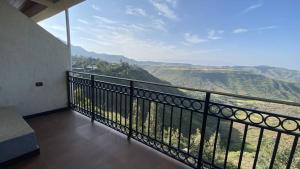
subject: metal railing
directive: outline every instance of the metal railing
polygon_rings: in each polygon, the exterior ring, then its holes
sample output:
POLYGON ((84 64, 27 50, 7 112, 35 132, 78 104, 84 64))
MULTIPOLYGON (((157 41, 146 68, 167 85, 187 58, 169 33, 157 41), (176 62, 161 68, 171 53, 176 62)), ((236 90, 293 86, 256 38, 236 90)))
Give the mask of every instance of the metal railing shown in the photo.
POLYGON ((276 166, 284 166, 288 169, 300 164, 298 161, 300 157, 298 141, 300 134, 300 118, 251 109, 223 103, 220 103, 210 98, 213 94, 283 104, 293 106, 300 106, 300 104, 291 102, 281 101, 275 101, 253 97, 243 96, 211 91, 187 88, 181 87, 129 79, 107 76, 74 72, 67 72, 69 104, 70 108, 87 116, 93 121, 95 120, 123 133, 127 135, 129 139, 132 138, 141 142, 161 152, 194 168, 255 168, 260 165, 268 166, 266 168, 276 168, 276 166), (192 98, 185 95, 154 90, 141 85, 142 84, 151 85, 202 92, 204 99, 192 98), (103 78, 119 81, 124 81, 121 83, 98 79, 103 78), (263 161, 264 157, 270 160, 263 161), (285 153, 283 157, 281 151, 285 153))

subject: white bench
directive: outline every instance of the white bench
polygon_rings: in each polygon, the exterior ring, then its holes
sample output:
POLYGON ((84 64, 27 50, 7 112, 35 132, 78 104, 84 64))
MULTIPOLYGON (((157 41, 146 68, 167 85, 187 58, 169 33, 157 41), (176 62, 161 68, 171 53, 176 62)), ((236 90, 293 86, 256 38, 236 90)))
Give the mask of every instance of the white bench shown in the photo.
POLYGON ((34 130, 30 127, 19 113, 17 113, 13 107, 3 107, 1 108, 0 109, 0 164, 2 164, 7 161, 12 160, 30 153, 35 152, 39 150, 39 148, 34 130))

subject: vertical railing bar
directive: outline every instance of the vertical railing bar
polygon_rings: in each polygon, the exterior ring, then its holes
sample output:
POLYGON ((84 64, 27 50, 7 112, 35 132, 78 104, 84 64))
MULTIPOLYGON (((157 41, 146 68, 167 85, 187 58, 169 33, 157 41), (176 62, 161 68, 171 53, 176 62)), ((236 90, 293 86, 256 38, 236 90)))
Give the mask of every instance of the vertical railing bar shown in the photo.
POLYGON ((220 125, 220 118, 218 118, 216 132, 214 143, 213 152, 212 161, 212 165, 214 165, 216 152, 217 147, 218 137, 220 125))
POLYGON ((140 108, 139 103, 139 99, 137 96, 136 100, 136 104, 137 102, 136 107, 136 131, 138 134, 139 130, 138 131, 139 128, 139 116, 138 118, 139 114, 139 106, 140 108))
POLYGON ((209 109, 210 99, 211 93, 207 92, 206 94, 204 108, 202 123, 201 132, 201 137, 199 150, 198 157, 198 161, 197 168, 199 169, 203 167, 203 156, 205 139, 207 118, 209 109))
POLYGON ((276 141, 274 147, 272 156, 270 164, 269 169, 272 169, 274 165, 275 160, 278 148, 281 136, 281 132, 278 132, 277 134, 276 141))
POLYGON ((163 111, 162 124, 161 128, 162 130, 161 135, 162 133, 162 137, 161 140, 163 144, 164 142, 164 129, 165 115, 165 104, 163 104, 163 111))
POLYGON ((231 119, 229 133, 228 137, 226 150, 224 164, 224 168, 226 169, 227 165, 228 156, 230 145, 232 130, 233 126, 233 122, 231 119))
POLYGON ((95 99, 94 101, 95 97, 94 99, 95 87, 95 79, 94 75, 91 75, 91 105, 92 103, 91 107, 92 105, 92 110, 91 114, 92 114, 91 119, 92 123, 95 119, 95 99))
POLYGON ((122 113, 123 103, 123 94, 121 93, 119 94, 120 98, 120 102, 119 106, 120 104, 119 111, 119 116, 120 114, 119 118, 120 116, 119 122, 120 120, 120 127, 123 126, 122 121, 122 115, 123 111, 122 113))
POLYGON ((245 125, 244 133, 242 143, 242 147, 241 148, 239 160, 238 165, 238 169, 242 168, 241 167, 243 156, 245 146, 246 140, 248 129, 248 125, 245 125))
POLYGON ((148 114, 148 139, 150 136, 150 127, 151 113, 151 102, 149 99, 148 104, 148 109, 149 107, 148 111, 149 109, 148 114))
POLYGON ((130 81, 130 100, 129 115, 129 131, 128 138, 129 140, 132 136, 132 122, 133 118, 132 120, 133 114, 133 98, 134 86, 134 82, 132 81, 130 81))
POLYGON ((144 135, 144 126, 145 112, 145 100, 146 99, 142 98, 142 117, 141 121, 142 125, 142 135, 144 135))
POLYGON ((180 150, 181 138, 182 123, 182 116, 183 110, 184 109, 180 108, 180 116, 179 121, 180 119, 179 124, 179 131, 178 142, 177 149, 180 150))
POLYGON ((291 165, 293 161, 294 156, 298 142, 299 137, 297 136, 295 136, 292 147, 289 158, 287 164, 286 169, 290 169, 291 165))
POLYGON ((125 104, 124 106, 125 112, 125 127, 127 127, 127 121, 128 117, 127 108, 127 101, 128 103, 127 98, 128 97, 125 93, 124 97, 125 96, 124 100, 125 104))
POLYGON ((82 100, 83 96, 82 98, 83 94, 82 89, 83 91, 82 86, 82 82, 80 79, 78 85, 79 89, 79 96, 78 103, 79 105, 78 109, 81 113, 85 113, 81 110, 83 109, 83 104, 82 100))
POLYGON ((262 129, 261 127, 260 132, 258 142, 256 150, 256 154, 255 155, 252 169, 255 169, 256 167, 256 166, 258 159, 261 145, 264 131, 263 127, 262 129))
POLYGON ((73 109, 77 109, 76 108, 77 101, 76 103, 77 95, 77 91, 76 93, 77 85, 76 83, 73 79, 73 88, 72 93, 73 91, 73 95, 74 99, 73 97, 74 102, 73 105, 73 109))
POLYGON ((188 147, 187 153, 190 154, 190 150, 191 138, 192 127, 192 123, 193 111, 190 111, 190 115, 189 126, 189 133, 188 140, 188 144, 187 149, 188 147))
POLYGON ((106 120, 107 124, 109 125, 110 121, 109 120, 109 101, 108 103, 109 97, 109 95, 108 91, 109 93, 108 86, 109 85, 106 85, 107 88, 106 93, 106 102, 105 100, 106 106, 106 117, 107 115, 106 120))
POLYGON ((112 87, 111 85, 110 96, 110 111, 111 117, 110 118, 111 122, 111 126, 115 125, 116 128, 116 123, 114 123, 113 114, 113 108, 114 110, 113 101, 114 103, 113 94, 112 87))
POLYGON ((79 85, 80 86, 80 90, 79 94, 80 92, 79 101, 79 106, 80 108, 79 109, 81 113, 84 113, 83 108, 84 108, 83 105, 84 107, 83 100, 83 86, 81 81, 79 85))
POLYGON ((172 134, 173 120, 173 106, 171 106, 171 110, 170 123, 170 129, 169 133, 170 131, 169 140, 169 145, 171 148, 172 142, 172 134))
POLYGON ((89 88, 87 84, 86 83, 87 83, 86 81, 84 86, 85 86, 85 110, 88 115, 89 113, 88 106, 89 102, 88 104, 89 92, 89 88))
MULTIPOLYGON (((103 117, 102 110, 103 106, 102 101, 103 92, 102 88, 99 89, 100 96, 99 94, 99 107, 100 111, 99 109, 100 113, 100 120, 102 121, 103 120, 102 117, 103 117)), ((100 88, 101 87, 102 87, 102 84, 100 84, 100 88)))
POLYGON ((87 115, 86 108, 86 88, 85 90, 86 87, 84 83, 85 83, 85 81, 82 85, 82 90, 83 104, 83 113, 87 115))
POLYGON ((158 115, 158 104, 159 103, 155 102, 155 109, 156 107, 155 112, 155 122, 154 135, 156 141, 157 139, 157 127, 158 121, 157 123, 158 115))
POLYGON ((95 92, 94 97, 95 101, 94 99, 95 103, 94 107, 95 105, 94 109, 95 113, 94 111, 95 115, 95 119, 98 119, 99 114, 98 109, 99 105, 98 107, 98 101, 99 91, 95 86, 94 90, 95 92))
POLYGON ((118 103, 117 105, 118 98, 117 100, 118 94, 116 90, 115 92, 115 114, 116 118, 115 116, 116 125, 119 124, 118 119, 118 109, 117 111, 118 107, 118 103))

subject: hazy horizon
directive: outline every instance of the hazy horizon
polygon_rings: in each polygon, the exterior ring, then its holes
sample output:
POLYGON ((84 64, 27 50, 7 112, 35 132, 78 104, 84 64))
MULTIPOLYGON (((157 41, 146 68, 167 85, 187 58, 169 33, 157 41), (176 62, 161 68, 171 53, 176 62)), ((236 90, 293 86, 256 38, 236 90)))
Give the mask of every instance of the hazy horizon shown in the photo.
MULTIPOLYGON (((300 70, 299 44, 300 38, 296 36, 300 27, 299 17, 300 12, 297 8, 300 2, 291 0, 283 1, 260 0, 230 1, 223 2, 212 0, 193 1, 173 0, 148 0, 144 1, 132 0, 100 1, 88 0, 69 9, 70 16, 71 38, 72 45, 80 46, 89 51, 119 55, 140 61, 147 61, 190 64, 208 66, 268 66, 279 67, 296 70, 300 70)), ((66 39, 64 12, 39 23, 44 28, 62 40, 66 39)))

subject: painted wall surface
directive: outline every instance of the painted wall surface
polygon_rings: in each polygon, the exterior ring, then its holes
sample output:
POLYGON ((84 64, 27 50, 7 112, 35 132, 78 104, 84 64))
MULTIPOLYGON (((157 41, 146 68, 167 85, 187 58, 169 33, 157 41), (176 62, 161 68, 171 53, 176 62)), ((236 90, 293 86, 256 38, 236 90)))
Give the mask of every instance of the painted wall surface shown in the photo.
POLYGON ((0 5, 0 106, 15 106, 18 112, 19 112, 23 115, 28 115, 62 108, 67 106, 66 75, 66 71, 70 69, 70 65, 69 52, 67 46, 27 17, 9 5, 4 1, 0 0, 0 5), (43 82, 43 86, 39 87, 36 86, 36 82, 43 82))

